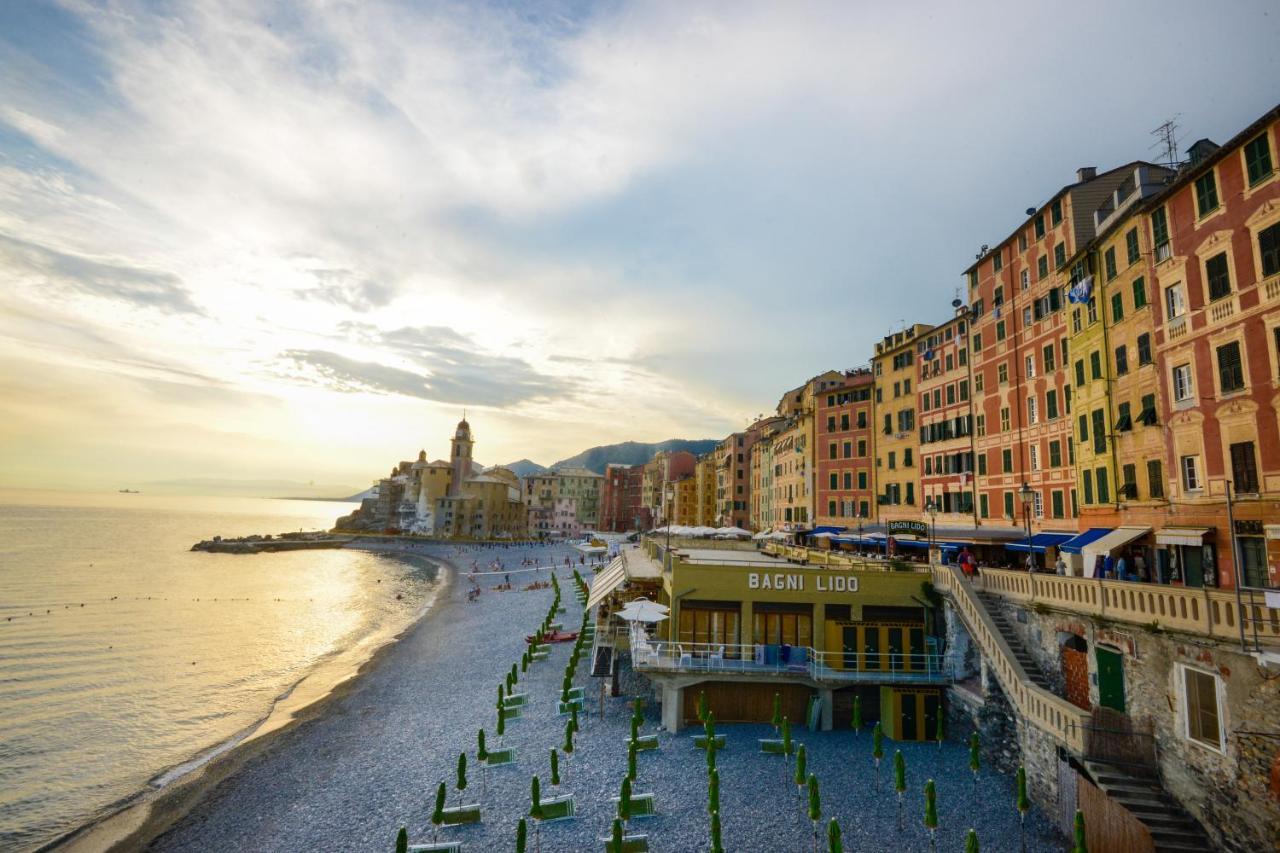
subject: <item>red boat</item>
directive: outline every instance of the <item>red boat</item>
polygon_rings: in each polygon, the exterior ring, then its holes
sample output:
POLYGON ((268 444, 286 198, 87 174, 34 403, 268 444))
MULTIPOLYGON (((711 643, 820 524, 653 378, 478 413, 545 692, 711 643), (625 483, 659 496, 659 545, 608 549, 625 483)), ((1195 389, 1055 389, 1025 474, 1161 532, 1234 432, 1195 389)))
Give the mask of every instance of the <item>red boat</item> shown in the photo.
MULTIPOLYGON (((569 642, 576 641, 579 632, 570 632, 558 631, 543 635, 542 642, 547 643, 569 642)), ((530 635, 525 637, 528 644, 534 644, 536 640, 535 636, 530 635)))

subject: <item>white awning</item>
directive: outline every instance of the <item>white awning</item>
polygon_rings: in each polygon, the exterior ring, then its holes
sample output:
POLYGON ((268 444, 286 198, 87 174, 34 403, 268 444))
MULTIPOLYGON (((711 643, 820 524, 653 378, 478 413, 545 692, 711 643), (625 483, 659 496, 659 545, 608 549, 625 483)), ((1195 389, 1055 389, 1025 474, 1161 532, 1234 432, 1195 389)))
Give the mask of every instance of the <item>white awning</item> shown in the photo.
POLYGON ((1136 539, 1151 532, 1151 527, 1120 527, 1086 545, 1082 550, 1085 577, 1094 577, 1094 567, 1098 555, 1105 556, 1136 539))
POLYGON ((1156 544, 1167 545, 1180 545, 1197 547, 1202 545, 1204 536, 1209 533, 1209 528, 1201 528, 1184 527, 1180 528, 1165 528, 1156 532, 1156 544))
POLYGON ((619 558, 613 561, 592 579, 587 605, 588 609, 599 604, 611 593, 619 588, 627 578, 623 559, 619 558))

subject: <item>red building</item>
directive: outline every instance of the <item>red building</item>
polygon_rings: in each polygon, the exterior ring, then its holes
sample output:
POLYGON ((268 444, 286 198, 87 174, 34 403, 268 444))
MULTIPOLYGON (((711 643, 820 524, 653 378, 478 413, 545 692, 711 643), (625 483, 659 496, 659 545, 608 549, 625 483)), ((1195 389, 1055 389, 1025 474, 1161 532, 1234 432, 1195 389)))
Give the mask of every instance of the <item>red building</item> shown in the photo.
POLYGON ((814 463, 816 469, 814 510, 816 525, 848 526, 859 518, 870 521, 874 500, 872 410, 874 378, 869 369, 846 371, 839 380, 814 393, 815 416, 813 428, 815 433, 814 463))
POLYGON ((649 529, 651 525, 649 511, 642 506, 642 493, 644 478, 644 465, 629 466, 617 464, 609 464, 606 469, 601 491, 599 529, 604 532, 624 532, 649 529))
POLYGON ((1276 107, 1220 148, 1205 139, 1191 146, 1192 161, 1148 208, 1146 222, 1155 255, 1154 323, 1167 451, 1166 464, 1171 505, 1164 530, 1156 530, 1157 557, 1162 573, 1176 567, 1175 577, 1189 585, 1233 586, 1237 574, 1231 532, 1239 551, 1245 586, 1280 586, 1280 552, 1273 538, 1272 559, 1268 560, 1268 532, 1280 539, 1280 516, 1275 509, 1280 497, 1280 287, 1280 107, 1276 107), (1231 494, 1234 526, 1228 521, 1228 488, 1231 494))
POLYGON ((961 307, 954 318, 930 331, 917 345, 917 410, 919 414, 919 465, 921 505, 927 511, 932 506, 936 513, 933 520, 940 526, 972 527, 977 524, 974 484, 975 466, 972 403, 972 374, 967 345, 968 311, 961 307))

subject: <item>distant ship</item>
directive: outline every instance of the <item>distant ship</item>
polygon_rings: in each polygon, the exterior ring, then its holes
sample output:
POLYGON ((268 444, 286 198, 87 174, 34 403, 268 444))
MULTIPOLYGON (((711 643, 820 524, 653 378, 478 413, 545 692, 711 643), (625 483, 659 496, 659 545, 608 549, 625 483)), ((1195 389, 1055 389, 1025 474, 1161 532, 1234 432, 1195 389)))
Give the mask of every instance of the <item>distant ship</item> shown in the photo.
POLYGON ((141 494, 140 490, 133 490, 125 488, 118 490, 119 493, 124 494, 141 494))

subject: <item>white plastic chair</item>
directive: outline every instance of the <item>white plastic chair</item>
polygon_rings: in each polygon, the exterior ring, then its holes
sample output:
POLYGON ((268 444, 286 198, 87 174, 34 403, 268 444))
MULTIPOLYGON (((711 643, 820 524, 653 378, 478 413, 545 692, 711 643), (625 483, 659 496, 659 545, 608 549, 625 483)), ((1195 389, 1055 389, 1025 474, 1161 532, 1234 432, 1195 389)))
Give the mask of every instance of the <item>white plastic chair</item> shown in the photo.
POLYGON ((692 664, 692 655, 684 650, 682 645, 677 645, 678 656, 678 664, 680 667, 691 666, 692 664))
POLYGON ((724 662, 725 645, 719 645, 716 650, 709 655, 709 666, 713 668, 722 667, 724 662))

